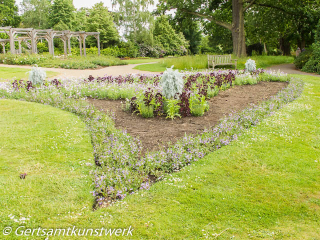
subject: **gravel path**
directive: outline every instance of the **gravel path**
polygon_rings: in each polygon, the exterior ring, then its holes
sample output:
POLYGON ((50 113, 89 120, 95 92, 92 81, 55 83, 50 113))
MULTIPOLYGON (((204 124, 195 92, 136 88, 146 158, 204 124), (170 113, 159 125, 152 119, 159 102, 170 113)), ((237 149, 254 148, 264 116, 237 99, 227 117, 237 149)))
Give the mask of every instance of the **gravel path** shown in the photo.
MULTIPOLYGON (((87 78, 90 75, 96 77, 100 76, 101 77, 105 75, 112 75, 114 76, 130 74, 136 74, 157 73, 155 72, 144 71, 138 70, 133 68, 139 65, 148 64, 153 64, 154 62, 149 63, 137 64, 130 64, 126 65, 116 66, 107 67, 99 69, 80 70, 74 69, 50 68, 43 68, 44 70, 49 71, 58 72, 59 74, 58 76, 51 78, 60 78, 79 77, 83 77, 87 78)), ((312 73, 306 73, 296 69, 294 64, 280 64, 282 65, 277 65, 267 68, 267 70, 272 70, 279 71, 290 74, 298 74, 314 76, 320 77, 320 75, 312 73)), ((16 68, 20 68, 31 69, 31 66, 8 65, 4 64, 0 64, 1 67, 16 68)))
MULTIPOLYGON (((141 64, 127 64, 129 65, 113 66, 97 69, 92 69, 82 70, 74 69, 52 68, 41 68, 47 71, 57 72, 60 74, 50 79, 58 78, 79 77, 83 77, 87 78, 90 75, 96 77, 100 76, 101 77, 105 75, 112 75, 114 76, 130 74, 143 74, 150 73, 152 72, 138 70, 134 69, 133 68, 138 65, 143 65, 141 64)), ((20 68, 31 69, 31 66, 9 65, 4 64, 0 64, 0 67, 16 68, 20 68)), ((152 63, 142 63, 145 64, 152 64, 155 62, 150 62, 152 63)), ((151 73, 155 73, 157 72, 153 72, 151 73)))
POLYGON ((276 65, 268 68, 265 70, 273 70, 277 71, 280 70, 282 72, 289 74, 299 74, 304 75, 315 76, 320 77, 320 75, 313 73, 309 73, 303 72, 297 69, 296 68, 294 64, 283 64, 279 65, 276 65))

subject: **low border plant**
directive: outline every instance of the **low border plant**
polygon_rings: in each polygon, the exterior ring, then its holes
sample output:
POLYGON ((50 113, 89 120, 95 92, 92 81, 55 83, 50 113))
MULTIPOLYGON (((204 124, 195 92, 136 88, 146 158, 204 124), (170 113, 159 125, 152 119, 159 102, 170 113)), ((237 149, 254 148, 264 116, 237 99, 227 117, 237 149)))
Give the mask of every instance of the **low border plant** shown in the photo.
MULTIPOLYGON (((300 96, 303 90, 303 81, 291 79, 288 86, 275 96, 259 105, 253 105, 238 113, 232 113, 213 128, 204 130, 202 134, 186 136, 175 144, 163 150, 142 155, 140 142, 126 133, 115 128, 112 116, 99 111, 79 96, 75 98, 71 95, 66 94, 64 84, 57 80, 45 83, 41 86, 33 86, 22 82, 0 83, 0 98, 5 98, 36 102, 53 106, 76 114, 82 118, 91 134, 96 169, 92 173, 94 180, 94 189, 92 193, 95 197, 98 205, 103 206, 122 199, 128 195, 143 189, 148 189, 152 183, 151 179, 161 180, 165 175, 174 171, 178 171, 185 166, 202 158, 207 154, 226 145, 235 140, 249 128, 256 125, 266 117, 270 116, 277 110, 300 96)), ((289 80, 287 76, 278 75, 274 77, 256 76, 261 81, 289 80)))

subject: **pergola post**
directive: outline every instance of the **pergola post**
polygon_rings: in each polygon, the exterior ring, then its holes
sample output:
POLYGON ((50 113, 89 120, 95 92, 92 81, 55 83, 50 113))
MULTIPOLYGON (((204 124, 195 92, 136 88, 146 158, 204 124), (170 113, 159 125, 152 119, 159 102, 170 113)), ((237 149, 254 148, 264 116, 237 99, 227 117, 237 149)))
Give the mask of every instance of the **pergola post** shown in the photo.
POLYGON ((68 53, 71 54, 71 37, 68 37, 68 53))
POLYGON ((68 52, 70 55, 71 53, 71 39, 72 35, 70 31, 67 31, 65 34, 66 38, 67 38, 68 52))
POLYGON ((6 53, 5 48, 6 43, 5 42, 1 42, 1 44, 3 48, 3 54, 5 54, 6 53))
POLYGON ((11 29, 10 27, 9 31, 8 36, 9 34, 10 48, 10 52, 13 54, 15 54, 15 50, 14 35, 15 33, 12 27, 11 29))
POLYGON ((54 38, 53 36, 50 42, 50 43, 52 47, 52 56, 56 55, 55 54, 54 49, 54 38))
POLYGON ((55 31, 51 29, 41 30, 43 29, 23 28, 0 27, 0 33, 6 33, 9 37, 9 39, 0 39, 0 44, 9 42, 10 46, 10 52, 13 54, 22 53, 22 48, 21 43, 25 42, 33 54, 37 54, 37 41, 44 39, 48 42, 49 51, 52 56, 54 56, 54 38, 57 37, 61 38, 64 43, 64 52, 67 56, 68 53, 71 54, 71 37, 77 37, 79 42, 80 54, 86 56, 86 38, 89 36, 94 36, 97 40, 98 52, 99 56, 101 54, 100 33, 98 32, 83 32, 85 31, 77 32, 72 32, 68 30, 64 31, 55 31), (18 42, 19 46, 19 50, 15 50, 15 42, 18 42), (28 35, 25 37, 20 35, 28 35))
POLYGON ((46 39, 48 43, 48 45, 49 51, 52 56, 54 56, 54 41, 53 41, 55 33, 51 30, 47 30, 46 39))
POLYGON ((23 40, 19 39, 18 38, 19 50, 19 54, 21 54, 22 53, 21 42, 23 40))
POLYGON ((80 56, 82 56, 82 39, 80 35, 78 38, 79 42, 80 56))
POLYGON ((96 37, 97 41, 98 50, 98 54, 100 57, 100 35, 99 33, 96 37))
POLYGON ((48 44, 49 53, 52 55, 52 45, 50 43, 50 38, 51 37, 47 36, 45 38, 48 44))
POLYGON ((32 54, 36 54, 37 52, 37 38, 36 40, 37 31, 34 29, 33 29, 29 32, 29 36, 31 40, 31 52, 32 54))
POLYGON ((62 42, 63 40, 64 47, 64 51, 65 57, 68 53, 67 48, 67 42, 66 38, 62 37, 61 38, 62 42))
POLYGON ((83 35, 83 48, 84 56, 86 56, 86 39, 87 35, 83 34, 82 37, 83 35))

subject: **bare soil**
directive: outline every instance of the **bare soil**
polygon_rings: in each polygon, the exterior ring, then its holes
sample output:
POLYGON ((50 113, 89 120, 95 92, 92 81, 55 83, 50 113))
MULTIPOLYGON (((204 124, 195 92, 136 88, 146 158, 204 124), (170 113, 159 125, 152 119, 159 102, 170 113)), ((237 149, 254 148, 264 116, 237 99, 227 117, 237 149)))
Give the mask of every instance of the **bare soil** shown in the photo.
POLYGON ((144 151, 154 151, 173 143, 187 134, 195 134, 200 132, 215 125, 226 115, 234 111, 238 112, 246 108, 251 104, 256 104, 262 101, 266 100, 275 95, 282 89, 286 87, 289 83, 277 82, 261 82, 255 85, 236 86, 225 91, 221 91, 217 96, 209 100, 210 110, 201 117, 193 117, 177 118, 173 120, 165 119, 165 117, 143 118, 141 116, 123 111, 121 101, 88 99, 96 108, 105 112, 107 111, 111 111, 115 113, 115 126, 120 129, 126 130, 132 136, 139 138, 142 144, 144 151))

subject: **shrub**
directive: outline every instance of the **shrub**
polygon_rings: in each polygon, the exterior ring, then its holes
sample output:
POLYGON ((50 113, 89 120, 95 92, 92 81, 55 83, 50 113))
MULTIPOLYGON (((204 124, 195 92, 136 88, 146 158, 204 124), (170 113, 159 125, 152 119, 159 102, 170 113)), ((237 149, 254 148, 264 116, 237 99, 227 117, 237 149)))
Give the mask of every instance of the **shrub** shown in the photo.
POLYGON ((302 69, 307 62, 308 62, 312 55, 312 50, 310 49, 306 49, 305 51, 301 52, 297 58, 295 59, 294 63, 296 67, 296 68, 301 69, 302 69))
POLYGON ((320 42, 317 42, 313 44, 313 51, 311 56, 304 66, 302 67, 302 71, 309 72, 314 72, 320 74, 320 42))
POLYGON ((256 64, 254 60, 250 59, 248 59, 245 64, 245 67, 246 71, 251 72, 255 71, 256 69, 256 64))
POLYGON ((320 74, 320 19, 317 26, 317 30, 315 32, 315 42, 312 46, 312 51, 313 49, 312 55, 306 63, 302 68, 302 71, 309 72, 315 72, 319 74, 320 74))
POLYGON ((47 44, 44 42, 41 42, 37 43, 38 54, 39 53, 48 52, 49 51, 48 48, 47 44))
POLYGON ((176 94, 181 94, 184 86, 184 82, 182 74, 177 70, 173 70, 173 65, 172 67, 167 69, 163 74, 161 79, 162 93, 163 96, 168 99, 174 98, 176 94))
POLYGON ((46 77, 46 73, 43 69, 39 68, 36 64, 31 70, 29 73, 29 80, 32 84, 33 85, 38 85, 42 84, 46 77))
POLYGON ((140 44, 139 47, 139 55, 142 57, 156 57, 154 58, 164 57, 166 53, 166 52, 162 46, 158 45, 152 46, 145 44, 140 44))

